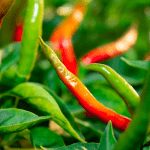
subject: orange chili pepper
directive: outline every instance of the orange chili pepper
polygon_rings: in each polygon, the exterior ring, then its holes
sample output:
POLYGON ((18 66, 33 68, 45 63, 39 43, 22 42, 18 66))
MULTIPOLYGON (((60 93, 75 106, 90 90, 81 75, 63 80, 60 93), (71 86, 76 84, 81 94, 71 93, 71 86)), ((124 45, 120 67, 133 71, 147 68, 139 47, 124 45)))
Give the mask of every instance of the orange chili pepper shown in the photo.
POLYGON ((94 97, 79 79, 68 70, 58 58, 57 56, 49 46, 45 44, 43 40, 39 37, 40 43, 43 51, 45 55, 52 65, 56 71, 59 77, 68 88, 70 91, 76 98, 83 107, 86 110, 92 115, 96 117, 100 120, 105 123, 108 123, 110 119, 111 120, 114 128, 118 129, 120 131, 124 131, 127 127, 131 120, 131 119, 128 118, 119 114, 112 110, 106 107, 96 100, 94 97))
POLYGON ((0 28, 2 23, 2 22, 5 16, 9 11, 15 0, 1 0, 0 3, 0 28))
POLYGON ((63 37, 68 38, 72 37, 75 32, 82 21, 85 13, 86 12, 86 8, 87 4, 85 1, 82 0, 75 5, 73 13, 59 25, 56 28, 52 34, 49 40, 50 42, 51 40, 52 46, 51 46, 55 51, 59 51, 59 45, 60 45, 59 43, 63 37))
POLYGON ((83 1, 85 0, 80 0, 75 6, 73 13, 65 20, 59 25, 56 28, 52 34, 49 40, 51 41, 51 46, 55 51, 59 51, 61 53, 61 57, 62 61, 65 65, 73 74, 77 75, 78 65, 77 66, 76 56, 75 56, 72 44, 71 39, 73 35, 82 21, 83 19, 83 17, 86 11, 87 2, 83 1))
POLYGON ((81 58, 81 62, 83 65, 87 65, 89 64, 98 62, 103 61, 105 60, 113 57, 123 53, 129 50, 135 43, 137 39, 138 31, 137 33, 137 28, 136 26, 132 26, 131 28, 127 30, 125 34, 120 38, 114 42, 108 44, 94 49, 89 52, 84 56, 81 58))

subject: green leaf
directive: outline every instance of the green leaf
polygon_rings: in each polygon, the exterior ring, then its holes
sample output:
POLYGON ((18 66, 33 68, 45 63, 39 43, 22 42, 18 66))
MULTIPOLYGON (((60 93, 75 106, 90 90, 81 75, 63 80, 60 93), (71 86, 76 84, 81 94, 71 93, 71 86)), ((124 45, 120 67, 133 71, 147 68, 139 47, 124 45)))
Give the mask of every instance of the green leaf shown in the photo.
POLYGON ((38 117, 38 116, 30 112, 24 110, 11 108, 9 109, 1 109, 0 112, 0 134, 7 134, 9 133, 21 131, 27 128, 29 128, 44 121, 46 121, 46 120, 51 118, 51 116, 38 117))
POLYGON ((18 60, 20 56, 20 52, 19 52, 21 45, 18 43, 14 43, 9 45, 5 47, 4 47, 3 51, 4 49, 4 51, 2 59, 2 64, 0 68, 0 73, 3 73, 5 71, 13 64, 18 60))
POLYGON ((60 80, 57 75, 56 71, 52 68, 51 68, 49 72, 48 70, 48 72, 44 79, 44 84, 45 82, 47 86, 51 89, 57 93, 60 87, 60 80))
POLYGON ((59 78, 54 68, 50 68, 50 70, 49 70, 44 78, 44 83, 51 89, 57 93, 59 93, 60 89, 63 93, 64 92, 67 90, 68 92, 68 89, 67 88, 59 78))
POLYGON ((132 67, 144 70, 147 70, 148 69, 149 61, 130 61, 122 57, 121 59, 127 64, 132 67))
POLYGON ((83 114, 85 111, 85 109, 81 106, 74 104, 66 104, 69 110, 69 111, 72 115, 83 114))
POLYGON ((29 104, 33 107, 41 112, 46 115, 53 115, 55 116, 51 119, 54 121, 58 124, 66 131, 71 135, 79 140, 83 142, 84 140, 83 136, 80 136, 74 129, 71 125, 69 121, 67 119, 63 114, 60 109, 57 103, 53 97, 44 89, 40 86, 37 85, 33 83, 24 83, 20 84, 11 90, 3 94, 6 95, 12 95, 17 96, 29 104))
POLYGON ((83 121, 76 118, 76 122, 80 124, 82 126, 86 128, 87 128, 88 132, 90 131, 88 130, 91 130, 97 135, 100 137, 103 135, 104 128, 101 126, 94 125, 94 124, 88 121, 83 121))
POLYGON ((95 143, 76 143, 71 145, 58 148, 50 148, 48 149, 49 148, 40 147, 44 150, 97 150, 99 146, 99 144, 95 143))
MULTIPOLYGON (((73 128, 78 134, 83 140, 84 138, 82 134, 75 121, 69 109, 65 103, 64 103, 62 99, 55 94, 54 91, 53 91, 49 88, 46 86, 40 84, 36 84, 41 86, 48 92, 49 92, 50 95, 53 96, 54 100, 55 99, 61 110, 64 115, 70 123, 73 128)), ((82 110, 85 110, 82 108, 81 106, 82 110)))
POLYGON ((109 121, 107 126, 100 141, 100 143, 99 150, 112 150, 116 142, 116 140, 113 133, 111 121, 109 121))
POLYGON ((57 134, 45 127, 39 127, 31 129, 31 133, 33 140, 33 144, 35 147, 39 147, 41 146, 50 148, 54 147, 58 147, 65 146, 64 142, 61 136, 57 134))
POLYGON ((6 46, 2 49, 3 51, 2 55, 2 59, 6 59, 4 58, 8 57, 8 55, 14 51, 20 52, 19 51, 20 46, 21 48, 21 43, 12 43, 6 46))

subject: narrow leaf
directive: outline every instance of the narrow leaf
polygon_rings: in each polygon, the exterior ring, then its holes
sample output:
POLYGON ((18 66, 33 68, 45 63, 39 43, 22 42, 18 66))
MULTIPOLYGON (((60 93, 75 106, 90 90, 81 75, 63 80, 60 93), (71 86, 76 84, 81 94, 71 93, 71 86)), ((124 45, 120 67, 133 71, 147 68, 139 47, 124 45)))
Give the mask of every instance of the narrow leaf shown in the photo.
POLYGON ((31 133, 33 140, 33 145, 36 147, 40 147, 40 146, 52 148, 53 147, 58 147, 65 146, 64 142, 61 136, 57 134, 45 127, 39 127, 31 129, 31 133))
POLYGON ((5 71, 13 64, 19 59, 20 53, 19 52, 20 48, 20 44, 18 43, 13 44, 15 43, 9 45, 5 47, 4 47, 3 51, 4 51, 2 60, 2 64, 0 68, 0 73, 4 72, 5 71))
POLYGON ((99 150, 112 150, 116 142, 116 140, 113 133, 111 121, 110 120, 106 128, 100 141, 100 143, 99 150))
POLYGON ((149 62, 147 61, 138 61, 140 60, 136 61, 130 61, 125 58, 122 57, 121 59, 127 64, 132 67, 144 70, 147 70, 148 68, 149 62))
MULTIPOLYGON (((67 106, 60 97, 57 96, 54 92, 55 91, 53 91, 49 88, 47 86, 41 85, 47 92, 49 92, 50 95, 53 96, 54 100, 55 99, 61 110, 64 115, 70 123, 73 128, 78 134, 83 140, 84 138, 82 134, 75 121, 71 113, 70 112, 69 108, 67 106)), ((41 84, 36 84, 39 85, 41 84)))

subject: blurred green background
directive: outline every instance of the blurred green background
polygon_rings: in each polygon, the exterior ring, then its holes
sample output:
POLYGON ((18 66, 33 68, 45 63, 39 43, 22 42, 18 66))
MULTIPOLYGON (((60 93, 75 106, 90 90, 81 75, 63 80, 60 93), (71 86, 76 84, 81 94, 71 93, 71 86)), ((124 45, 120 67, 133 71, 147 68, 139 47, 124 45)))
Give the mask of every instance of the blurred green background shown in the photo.
MULTIPOLYGON (((73 44, 76 56, 78 58, 82 56, 87 52, 92 49, 96 47, 113 41, 120 37, 129 27, 132 23, 136 22, 139 26, 139 34, 137 42, 132 51, 133 55, 130 54, 131 59, 142 59, 147 51, 149 51, 149 46, 150 24, 150 0, 136 0, 132 1, 122 0, 92 0, 88 6, 87 12, 85 16, 83 21, 79 27, 79 28, 73 37, 73 44)), ((54 29, 63 19, 67 17, 73 8, 73 5, 77 2, 73 0, 45 0, 44 18, 43 25, 43 37, 45 41, 47 41, 54 29), (65 13, 61 12, 68 6, 69 10, 65 13)), ((16 0, 14 5, 9 14, 5 17, 0 34, 0 46, 2 47, 13 41, 13 35, 15 27, 15 24, 24 18, 26 7, 26 0, 22 1, 20 0, 16 0)))

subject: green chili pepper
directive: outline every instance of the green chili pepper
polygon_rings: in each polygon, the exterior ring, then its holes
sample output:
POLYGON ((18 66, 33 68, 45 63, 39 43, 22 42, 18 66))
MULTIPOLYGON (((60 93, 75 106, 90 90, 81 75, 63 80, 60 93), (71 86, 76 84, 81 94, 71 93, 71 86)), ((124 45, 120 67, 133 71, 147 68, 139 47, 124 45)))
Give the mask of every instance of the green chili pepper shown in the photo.
POLYGON ((149 68, 147 76, 144 87, 142 92, 141 101, 137 110, 135 116, 133 120, 127 129, 119 139, 115 146, 113 150, 140 150, 140 148, 145 139, 147 131, 149 120, 150 122, 150 115, 149 117, 150 111, 150 65, 149 63, 149 68))
POLYGON ((91 70, 96 71, 103 75, 104 77, 108 82, 116 91, 124 100, 131 114, 133 114, 134 111, 138 104, 139 104, 140 98, 136 91, 134 90, 132 86, 125 81, 125 79, 124 79, 116 72, 111 68, 109 66, 102 64, 91 64, 87 66, 86 65, 86 70, 87 69, 91 70))
POLYGON ((28 0, 27 12, 26 15, 24 29, 22 41, 21 48, 20 57, 18 65, 16 80, 16 84, 23 82, 29 79, 30 75, 31 72, 34 66, 36 60, 37 52, 39 44, 38 40, 38 36, 41 35, 42 31, 42 27, 43 11, 43 0, 28 0))

